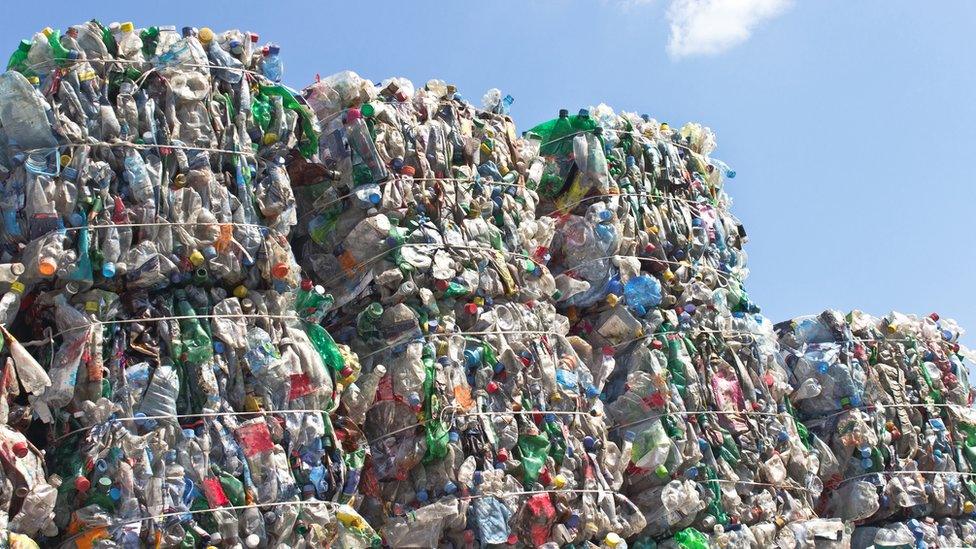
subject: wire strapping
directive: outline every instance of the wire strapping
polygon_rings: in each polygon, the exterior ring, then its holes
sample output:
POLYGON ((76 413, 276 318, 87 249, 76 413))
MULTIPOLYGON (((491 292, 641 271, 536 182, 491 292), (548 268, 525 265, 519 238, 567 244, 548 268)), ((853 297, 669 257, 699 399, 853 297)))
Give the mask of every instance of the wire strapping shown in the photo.
POLYGON ((224 70, 249 74, 267 80, 262 73, 242 67, 234 67, 200 63, 191 63, 179 61, 168 63, 160 63, 151 59, 141 61, 118 58, 91 58, 86 57, 72 60, 65 60, 66 66, 58 66, 59 60, 53 60, 24 65, 29 69, 46 68, 52 64, 56 65, 51 69, 66 69, 75 67, 83 63, 92 62, 110 64, 114 63, 138 65, 147 65, 151 67, 146 71, 186 67, 224 70))
POLYGON ((696 200, 665 195, 657 193, 637 191, 638 192, 623 191, 616 193, 611 193, 592 195, 588 195, 581 199, 551 211, 539 217, 551 217, 555 215, 570 211, 580 204, 594 200, 617 197, 621 198, 636 197, 643 197, 652 199, 686 203, 693 205, 697 205, 706 204, 721 211, 728 211, 727 207, 712 203, 707 200, 696 200))
POLYGON ((334 509, 343 505, 336 502, 316 500, 301 500, 297 501, 289 501, 262 503, 258 503, 247 505, 233 506, 170 512, 151 516, 147 516, 118 520, 112 520, 106 523, 95 524, 60 542, 59 547, 63 547, 75 540, 87 534, 88 530, 100 528, 113 528, 149 520, 154 520, 191 515, 210 513, 221 511, 236 511, 254 508, 277 507, 297 505, 307 505, 311 506, 322 505, 328 506, 334 509))
MULTIPOLYGON (((365 260, 357 262, 349 267, 342 267, 345 272, 361 272, 366 267, 377 261, 384 259, 391 252, 406 247, 427 247, 448 250, 454 249, 486 252, 524 258, 532 261, 537 264, 544 265, 546 264, 535 256, 521 252, 506 251, 484 246, 470 246, 431 242, 433 243, 402 243, 391 247, 365 260)), ((617 258, 645 260, 681 267, 686 267, 713 272, 725 281, 727 286, 728 280, 740 281, 733 275, 722 271, 717 268, 707 264, 668 260, 651 257, 647 258, 640 256, 616 254, 594 258, 583 261, 566 270, 566 272, 578 270, 582 266, 601 261, 611 260, 617 258)))
POLYGON ((446 332, 438 332, 425 334, 411 335, 410 337, 399 340, 367 354, 359 356, 361 361, 395 347, 417 341, 443 337, 464 336, 462 337, 493 336, 526 334, 537 335, 551 335, 560 336, 559 332, 538 330, 498 330, 494 331, 446 332))
MULTIPOLYGON (((495 412, 472 412, 456 413, 457 406, 449 406, 442 409, 437 420, 442 422, 445 421, 444 416, 446 411, 451 411, 449 423, 453 425, 455 419, 459 417, 487 417, 517 415, 532 415, 539 414, 543 416, 547 414, 560 415, 566 415, 587 416, 592 415, 588 412, 576 411, 536 410, 527 410, 495 412)), ((374 443, 423 426, 436 419, 432 417, 393 431, 385 433, 373 439, 368 440, 367 444, 371 445, 374 443)))
POLYGON ((52 444, 74 435, 97 428, 101 426, 118 422, 133 421, 168 420, 172 419, 176 420, 183 419, 225 417, 234 417, 244 415, 263 415, 290 414, 323 413, 327 414, 329 410, 309 409, 287 409, 281 410, 238 411, 224 412, 205 412, 190 414, 171 414, 137 417, 111 417, 104 421, 88 426, 76 429, 54 439, 52 444))
POLYGON ((123 324, 177 320, 206 319, 231 318, 250 318, 276 320, 301 320, 301 317, 293 315, 244 314, 202 314, 198 315, 177 315, 157 317, 139 318, 121 319, 97 321, 86 324, 75 326, 59 332, 51 337, 57 337, 66 333, 78 330, 85 329, 95 326, 110 324, 123 324))
POLYGON ((853 406, 846 409, 842 409, 830 414, 806 419, 802 423, 824 422, 834 417, 858 410, 862 411, 867 410, 871 411, 889 408, 940 408, 963 409, 976 411, 974 407, 950 403, 938 403, 927 404, 921 403, 917 404, 913 403, 906 403, 902 404, 873 404, 858 406, 853 406))
POLYGON ((57 233, 63 231, 76 231, 86 229, 130 228, 137 228, 161 226, 209 226, 218 227, 224 225, 229 225, 237 227, 268 228, 268 226, 254 223, 230 222, 215 221, 207 222, 183 222, 159 221, 157 222, 105 224, 85 225, 54 230, 47 234, 57 233))
POLYGON ((769 417, 780 417, 793 418, 788 412, 767 412, 743 410, 742 411, 730 410, 705 410, 701 411, 675 411, 658 413, 641 419, 612 427, 613 430, 619 430, 630 426, 639 424, 658 419, 662 417, 683 416, 708 415, 758 416, 769 417))
POLYGON ((256 157, 260 160, 264 160, 257 156, 255 152, 242 150, 231 150, 207 147, 199 147, 187 145, 169 144, 153 144, 145 143, 141 144, 124 141, 112 142, 102 141, 96 142, 78 142, 61 144, 51 147, 46 147, 22 150, 20 152, 29 154, 35 152, 40 152, 81 147, 129 148, 142 150, 161 149, 173 149, 189 151, 203 151, 223 154, 238 155, 256 157))
POLYGON ((857 479, 870 477, 876 475, 934 475, 938 474, 945 475, 960 476, 975 477, 976 473, 971 472, 949 471, 915 470, 903 470, 899 471, 881 471, 861 474, 844 478, 837 482, 836 487, 857 479))
MULTIPOLYGON (((493 185, 515 187, 524 187, 524 185, 519 183, 498 182, 491 179, 459 178, 431 177, 394 177, 381 182, 385 184, 396 182, 408 184, 418 182, 468 183, 479 184, 487 186, 493 185)), ((355 195, 355 190, 337 197, 324 204, 320 204, 315 201, 312 205, 313 209, 306 213, 303 219, 308 216, 320 213, 331 206, 355 195)))

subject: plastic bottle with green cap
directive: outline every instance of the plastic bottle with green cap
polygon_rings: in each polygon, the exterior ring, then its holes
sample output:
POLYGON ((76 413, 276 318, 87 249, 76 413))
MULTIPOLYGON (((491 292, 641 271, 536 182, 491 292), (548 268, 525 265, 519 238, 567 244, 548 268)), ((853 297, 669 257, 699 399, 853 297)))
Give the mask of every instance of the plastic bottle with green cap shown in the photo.
POLYGON ((30 40, 25 39, 20 41, 17 48, 12 54, 6 67, 8 71, 13 70, 25 75, 26 76, 34 76, 35 72, 29 68, 28 57, 32 44, 30 40))

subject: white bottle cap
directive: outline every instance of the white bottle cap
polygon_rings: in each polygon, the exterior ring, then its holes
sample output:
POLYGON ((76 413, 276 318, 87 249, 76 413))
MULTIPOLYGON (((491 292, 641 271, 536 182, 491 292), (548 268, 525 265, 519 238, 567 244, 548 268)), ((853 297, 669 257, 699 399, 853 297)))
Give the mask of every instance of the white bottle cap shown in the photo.
POLYGON ((245 541, 245 545, 249 548, 255 548, 259 546, 260 542, 260 537, 256 534, 251 534, 246 537, 245 541))

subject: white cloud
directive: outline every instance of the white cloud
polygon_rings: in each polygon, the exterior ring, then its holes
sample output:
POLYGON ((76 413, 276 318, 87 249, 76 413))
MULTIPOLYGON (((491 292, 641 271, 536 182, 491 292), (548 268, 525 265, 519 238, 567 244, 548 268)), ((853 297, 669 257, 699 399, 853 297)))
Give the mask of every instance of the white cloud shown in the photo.
POLYGON ((672 0, 667 11, 667 18, 670 24, 670 34, 667 50, 670 55, 675 58, 698 55, 713 55, 724 51, 747 40, 753 31, 760 23, 780 15, 792 4, 792 0, 672 0))

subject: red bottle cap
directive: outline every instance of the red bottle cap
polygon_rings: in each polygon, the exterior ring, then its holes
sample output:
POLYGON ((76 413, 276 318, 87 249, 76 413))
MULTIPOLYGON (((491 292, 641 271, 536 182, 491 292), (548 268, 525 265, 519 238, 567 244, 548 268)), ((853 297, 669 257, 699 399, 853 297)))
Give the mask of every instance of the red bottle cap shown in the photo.
POLYGON ((275 264, 272 268, 272 275, 276 278, 283 278, 287 276, 290 270, 288 265, 280 262, 275 264))
POLYGON ((486 385, 487 392, 492 394, 498 391, 498 385, 495 381, 491 381, 486 385))
POLYGON ((256 33, 250 33, 250 41, 253 43, 257 43, 259 40, 259 35, 256 33))
POLYGON ((507 461, 508 457, 508 453, 506 449, 504 448, 503 448, 498 451, 496 458, 499 463, 503 463, 507 461))
POLYGON ((653 339, 651 345, 655 350, 659 350, 663 348, 663 343, 658 339, 653 339))
POLYGON ((932 320, 937 322, 940 318, 940 316, 936 313, 934 312, 929 315, 929 316, 932 320))
POLYGON ((343 377, 347 377, 353 374, 353 369, 348 366, 344 366, 340 372, 340 373, 343 377))
POLYGON ((90 481, 85 477, 79 476, 76 477, 74 482, 76 490, 80 492, 84 493, 88 491, 91 485, 90 481))
POLYGON ((516 545, 518 542, 518 536, 515 534, 510 534, 507 539, 507 544, 512 545, 516 545))
POLYGON ((400 174, 412 177, 415 175, 416 171, 414 167, 413 166, 405 165, 400 170, 400 174))
POLYGON ((448 280, 442 279, 436 279, 434 285, 435 283, 435 288, 439 291, 444 291, 448 288, 449 284, 448 280))
POLYGON ((303 279, 301 283, 301 289, 307 292, 307 291, 311 291, 314 286, 313 280, 309 279, 303 279))
POLYGON ((540 482, 545 486, 547 486, 551 483, 552 479, 551 475, 549 472, 548 468, 544 468, 540 471, 539 478, 540 482))
POLYGON ((602 349, 602 353, 606 356, 613 356, 614 354, 614 347, 610 346, 604 346, 602 349))
POLYGON ((473 303, 469 303, 465 305, 464 309, 466 313, 470 315, 474 315, 478 313, 478 306, 473 303))
POLYGON ((15 455, 19 458, 24 458, 28 455, 29 451, 27 443, 23 441, 19 441, 14 444, 12 448, 15 455))

